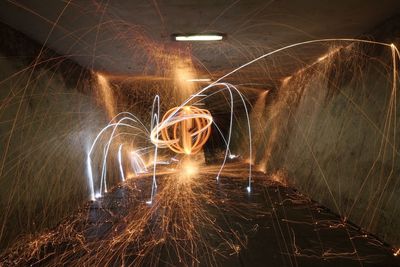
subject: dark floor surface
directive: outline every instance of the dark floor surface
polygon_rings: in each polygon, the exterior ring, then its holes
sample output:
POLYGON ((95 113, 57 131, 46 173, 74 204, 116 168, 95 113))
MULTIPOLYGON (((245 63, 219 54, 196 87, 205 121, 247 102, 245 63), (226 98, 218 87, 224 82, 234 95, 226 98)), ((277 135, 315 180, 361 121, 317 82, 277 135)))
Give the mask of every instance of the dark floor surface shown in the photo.
MULTIPOLYGON (((223 177, 217 185, 210 177, 208 183, 215 184, 206 190, 216 199, 224 199, 220 202, 204 203, 204 209, 214 221, 217 228, 213 227, 214 231, 227 230, 226 239, 208 233, 206 242, 202 241, 198 249, 204 246, 223 248, 223 242, 240 244, 235 253, 223 252, 217 255, 210 262, 210 250, 196 254, 196 260, 179 261, 177 255, 171 252, 167 243, 157 250, 157 255, 139 262, 134 254, 123 259, 115 252, 115 258, 106 261, 109 266, 149 265, 166 266, 188 265, 251 266, 356 266, 400 266, 400 257, 394 257, 392 249, 371 235, 362 231, 358 227, 348 223, 343 223, 338 216, 304 196, 295 190, 276 182, 268 181, 265 175, 257 173, 253 185, 253 192, 249 194, 245 191, 245 180, 223 177), (237 233, 239 237, 231 238, 233 233, 237 233)), ((149 191, 133 189, 142 187, 146 181, 130 180, 124 185, 116 187, 102 198, 90 203, 80 213, 86 215, 68 218, 64 224, 63 232, 69 220, 74 221, 70 228, 79 227, 82 242, 93 244, 114 235, 116 231, 122 232, 127 230, 129 214, 134 213, 140 201, 149 191)), ((62 233, 57 234, 58 229, 54 229, 40 246, 39 253, 33 253, 28 257, 19 251, 31 249, 26 247, 6 254, 0 259, 3 266, 20 265, 33 266, 76 265, 69 261, 58 257, 64 250, 77 251, 68 257, 78 258, 86 252, 69 244, 68 236, 62 238, 62 242, 54 242, 62 233)), ((135 247, 145 245, 136 241, 135 247)), ((101 257, 94 253, 91 257, 101 257)), ((99 266, 105 264, 99 261, 99 266)), ((76 243, 75 239, 69 243, 76 243)))

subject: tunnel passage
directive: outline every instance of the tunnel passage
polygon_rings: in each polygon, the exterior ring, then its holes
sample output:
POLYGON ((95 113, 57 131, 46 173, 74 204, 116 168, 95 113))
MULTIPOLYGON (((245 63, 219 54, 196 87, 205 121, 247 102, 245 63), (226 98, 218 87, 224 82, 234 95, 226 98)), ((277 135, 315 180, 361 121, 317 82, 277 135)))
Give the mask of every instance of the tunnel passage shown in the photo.
POLYGON ((181 265, 263 266, 267 263, 279 266, 398 266, 400 217, 397 198, 399 191, 398 146, 399 33, 399 16, 392 16, 399 7, 397 2, 359 4, 354 1, 308 4, 277 2, 263 3, 259 1, 223 3, 189 1, 126 3, 119 1, 46 1, 46 5, 21 0, 0 3, 0 73, 0 265, 10 266, 101 265, 154 266, 181 265), (178 37, 204 39, 199 42, 179 42, 178 37), (221 39, 203 41, 211 36, 221 39), (176 16, 178 10, 188 15, 176 16), (331 19, 334 13, 341 21, 331 19))

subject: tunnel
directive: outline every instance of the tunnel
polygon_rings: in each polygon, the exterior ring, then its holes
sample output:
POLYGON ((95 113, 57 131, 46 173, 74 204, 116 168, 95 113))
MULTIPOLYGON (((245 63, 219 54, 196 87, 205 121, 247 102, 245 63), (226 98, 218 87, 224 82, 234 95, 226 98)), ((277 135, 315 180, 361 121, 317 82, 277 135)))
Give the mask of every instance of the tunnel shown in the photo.
POLYGON ((120 0, 1 0, 0 5, 0 266, 280 266, 284 267, 321 266, 400 266, 400 127, 398 102, 400 55, 400 1, 346 0, 329 1, 293 0, 175 0, 171 1, 145 0, 124 1, 120 0))

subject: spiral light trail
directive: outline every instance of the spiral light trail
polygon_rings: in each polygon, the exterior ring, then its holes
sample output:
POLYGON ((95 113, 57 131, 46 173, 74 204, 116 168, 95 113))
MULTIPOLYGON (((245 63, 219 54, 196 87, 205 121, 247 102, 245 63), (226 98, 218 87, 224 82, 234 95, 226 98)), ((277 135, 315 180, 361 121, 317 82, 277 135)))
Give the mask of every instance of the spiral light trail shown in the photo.
POLYGON ((155 127, 151 133, 151 139, 153 143, 159 147, 167 147, 176 153, 181 154, 195 154, 199 152, 210 136, 211 130, 211 125, 213 121, 212 117, 209 111, 205 109, 201 109, 193 106, 185 106, 183 107, 176 107, 171 109, 165 113, 159 126, 160 127, 155 127), (169 118, 172 113, 175 113, 172 118, 169 118), (158 134, 161 138, 155 138, 158 134))

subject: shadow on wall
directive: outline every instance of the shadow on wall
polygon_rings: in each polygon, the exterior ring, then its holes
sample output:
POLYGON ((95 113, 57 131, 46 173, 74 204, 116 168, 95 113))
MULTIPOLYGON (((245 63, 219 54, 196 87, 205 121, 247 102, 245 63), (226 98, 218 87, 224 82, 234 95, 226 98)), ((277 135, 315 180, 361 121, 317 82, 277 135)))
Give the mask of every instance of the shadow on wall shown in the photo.
POLYGON ((88 198, 88 191, 85 175, 84 161, 87 148, 100 127, 108 121, 106 117, 91 95, 92 78, 90 73, 66 58, 44 48, 40 57, 38 57, 41 46, 5 25, 0 24, 0 155, 0 249, 6 248, 19 234, 35 232, 54 225, 88 198))
MULTIPOLYGON (((394 63, 392 58, 394 50, 388 47, 366 44, 353 44, 347 47, 332 47, 333 52, 313 65, 284 80, 281 87, 275 92, 267 96, 274 100, 272 104, 265 106, 265 122, 262 126, 265 146, 257 151, 257 162, 268 171, 286 170, 290 182, 317 201, 330 208, 345 220, 350 220, 395 246, 400 246, 400 205, 397 198, 400 193, 399 126, 397 119, 400 114, 399 99, 399 74, 396 70, 399 66, 399 59, 394 63)), ((391 36, 396 36, 396 32, 391 31, 391 36)))

